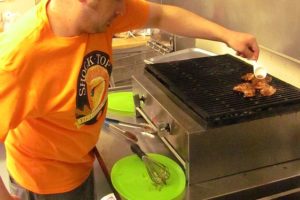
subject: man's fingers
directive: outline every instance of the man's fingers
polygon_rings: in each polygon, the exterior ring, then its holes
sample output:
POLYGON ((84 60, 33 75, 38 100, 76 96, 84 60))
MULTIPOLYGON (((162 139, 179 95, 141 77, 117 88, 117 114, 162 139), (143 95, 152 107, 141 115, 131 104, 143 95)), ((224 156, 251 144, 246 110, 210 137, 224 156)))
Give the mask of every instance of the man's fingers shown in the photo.
POLYGON ((236 52, 236 55, 246 58, 253 60, 257 60, 258 58, 259 53, 259 49, 254 45, 253 47, 251 46, 247 46, 245 47, 241 50, 236 52))
POLYGON ((253 60, 257 60, 259 56, 259 47, 255 44, 257 43, 253 44, 250 48, 253 53, 252 58, 253 60))

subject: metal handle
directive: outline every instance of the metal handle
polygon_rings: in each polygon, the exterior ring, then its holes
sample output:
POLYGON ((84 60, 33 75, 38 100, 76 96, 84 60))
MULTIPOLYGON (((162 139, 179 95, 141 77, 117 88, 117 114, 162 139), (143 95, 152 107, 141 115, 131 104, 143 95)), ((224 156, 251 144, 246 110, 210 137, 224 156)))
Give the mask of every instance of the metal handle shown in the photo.
POLYGON ((157 129, 155 125, 147 115, 140 107, 136 107, 136 110, 138 114, 140 114, 147 123, 148 125, 149 123, 150 127, 153 127, 151 128, 157 132, 157 129))
MULTIPOLYGON (((109 118, 106 118, 105 121, 111 123, 126 127, 133 128, 151 129, 153 129, 152 126, 151 126, 147 124, 139 123, 140 124, 135 123, 131 123, 118 120, 109 118)), ((157 130, 152 130, 152 132, 154 132, 157 130)))
POLYGON ((104 125, 110 128, 114 128, 112 129, 115 130, 116 133, 122 136, 127 140, 131 142, 136 143, 138 140, 138 138, 132 133, 128 131, 126 131, 114 125, 107 122, 105 122, 104 125))
POLYGON ((142 131, 140 131, 141 134, 148 137, 153 138, 154 138, 157 133, 157 130, 153 128, 154 127, 150 125, 145 123, 138 123, 140 124, 133 123, 123 122, 115 119, 107 118, 104 120, 109 123, 116 124, 120 126, 132 128, 138 129, 142 129, 142 131))
POLYGON ((136 154, 137 154, 142 160, 145 155, 146 157, 146 155, 141 149, 138 144, 132 144, 131 147, 132 152, 136 154))

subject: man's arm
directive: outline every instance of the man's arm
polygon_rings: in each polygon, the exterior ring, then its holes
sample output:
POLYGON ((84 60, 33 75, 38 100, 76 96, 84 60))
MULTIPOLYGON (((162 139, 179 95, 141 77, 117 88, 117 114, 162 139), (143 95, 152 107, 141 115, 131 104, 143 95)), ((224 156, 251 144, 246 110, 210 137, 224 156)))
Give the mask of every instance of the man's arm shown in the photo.
POLYGON ((163 5, 152 3, 150 3, 150 17, 147 26, 161 29, 166 31, 172 33, 183 36, 195 38, 199 38, 223 42, 236 51, 238 55, 251 59, 258 59, 259 52, 259 48, 255 38, 250 34, 233 31, 226 28, 203 18, 193 13, 175 6, 163 5))

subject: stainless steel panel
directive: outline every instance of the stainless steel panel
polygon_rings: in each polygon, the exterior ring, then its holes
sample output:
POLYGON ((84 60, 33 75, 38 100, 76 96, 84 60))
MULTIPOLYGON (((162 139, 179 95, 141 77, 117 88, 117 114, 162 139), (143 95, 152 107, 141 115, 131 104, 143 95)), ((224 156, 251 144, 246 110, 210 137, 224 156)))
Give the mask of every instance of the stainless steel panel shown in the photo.
POLYGON ((195 121, 183 110, 178 108, 178 106, 165 95, 162 90, 155 85, 147 78, 143 76, 133 77, 133 94, 143 100, 140 104, 142 110, 146 113, 148 118, 152 121, 157 128, 160 123, 166 123, 170 124, 171 128, 171 135, 165 135, 165 136, 171 144, 177 151, 182 158, 187 162, 188 160, 187 144, 188 142, 187 135, 196 132, 203 130, 203 128, 195 121), (163 105, 160 103, 163 102, 163 105))
POLYGON ((300 130, 300 112, 299 112, 279 116, 266 118, 238 124, 207 130, 201 134, 195 134, 189 135, 189 144, 190 164, 190 173, 194 175, 190 177, 191 184, 202 182, 243 172, 290 161, 296 159, 300 159, 300 135, 298 130, 300 130))
MULTIPOLYGON (((299 176, 300 172, 300 160, 296 160, 287 163, 279 164, 262 168, 239 174, 205 182, 196 184, 189 185, 189 191, 187 199, 193 200, 200 199, 217 199, 221 200, 228 199, 238 200, 251 199, 256 199, 268 196, 279 193, 296 188, 299 188, 299 180, 296 184, 289 181, 285 183, 277 183, 279 182, 288 180, 299 176), (274 187, 264 187, 273 184, 277 185, 274 187), (236 193, 241 193, 237 197, 236 193), (252 192, 244 192, 248 190, 252 192), (265 188, 263 191, 261 187, 265 188), (228 198, 224 198, 225 195, 228 198), (256 189, 253 188, 260 188, 256 189)), ((264 198, 264 200, 271 200, 271 198, 264 198)), ((285 199, 283 197, 279 199, 285 199)), ((286 199, 292 199, 291 197, 286 199)))
POLYGON ((212 56, 217 55, 211 52, 201 49, 197 48, 190 48, 188 49, 180 50, 166 55, 158 56, 151 58, 145 60, 145 63, 151 64, 155 63, 159 63, 168 62, 176 60, 178 61, 180 60, 196 58, 201 57, 208 56, 212 56))

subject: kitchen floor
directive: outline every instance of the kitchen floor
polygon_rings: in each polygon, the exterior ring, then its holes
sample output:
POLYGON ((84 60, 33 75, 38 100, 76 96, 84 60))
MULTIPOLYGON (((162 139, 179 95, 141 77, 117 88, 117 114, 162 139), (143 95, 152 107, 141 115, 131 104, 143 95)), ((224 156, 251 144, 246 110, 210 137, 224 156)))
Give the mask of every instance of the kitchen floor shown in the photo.
MULTIPOLYGON (((95 187, 95 189, 97 200, 101 200, 101 198, 105 196, 110 193, 111 193, 111 190, 100 167, 97 161, 95 161, 94 166, 95 187)), ((8 174, 6 169, 5 158, 5 149, 3 143, 0 143, 0 175, 2 178, 7 188, 8 188, 8 174)))

